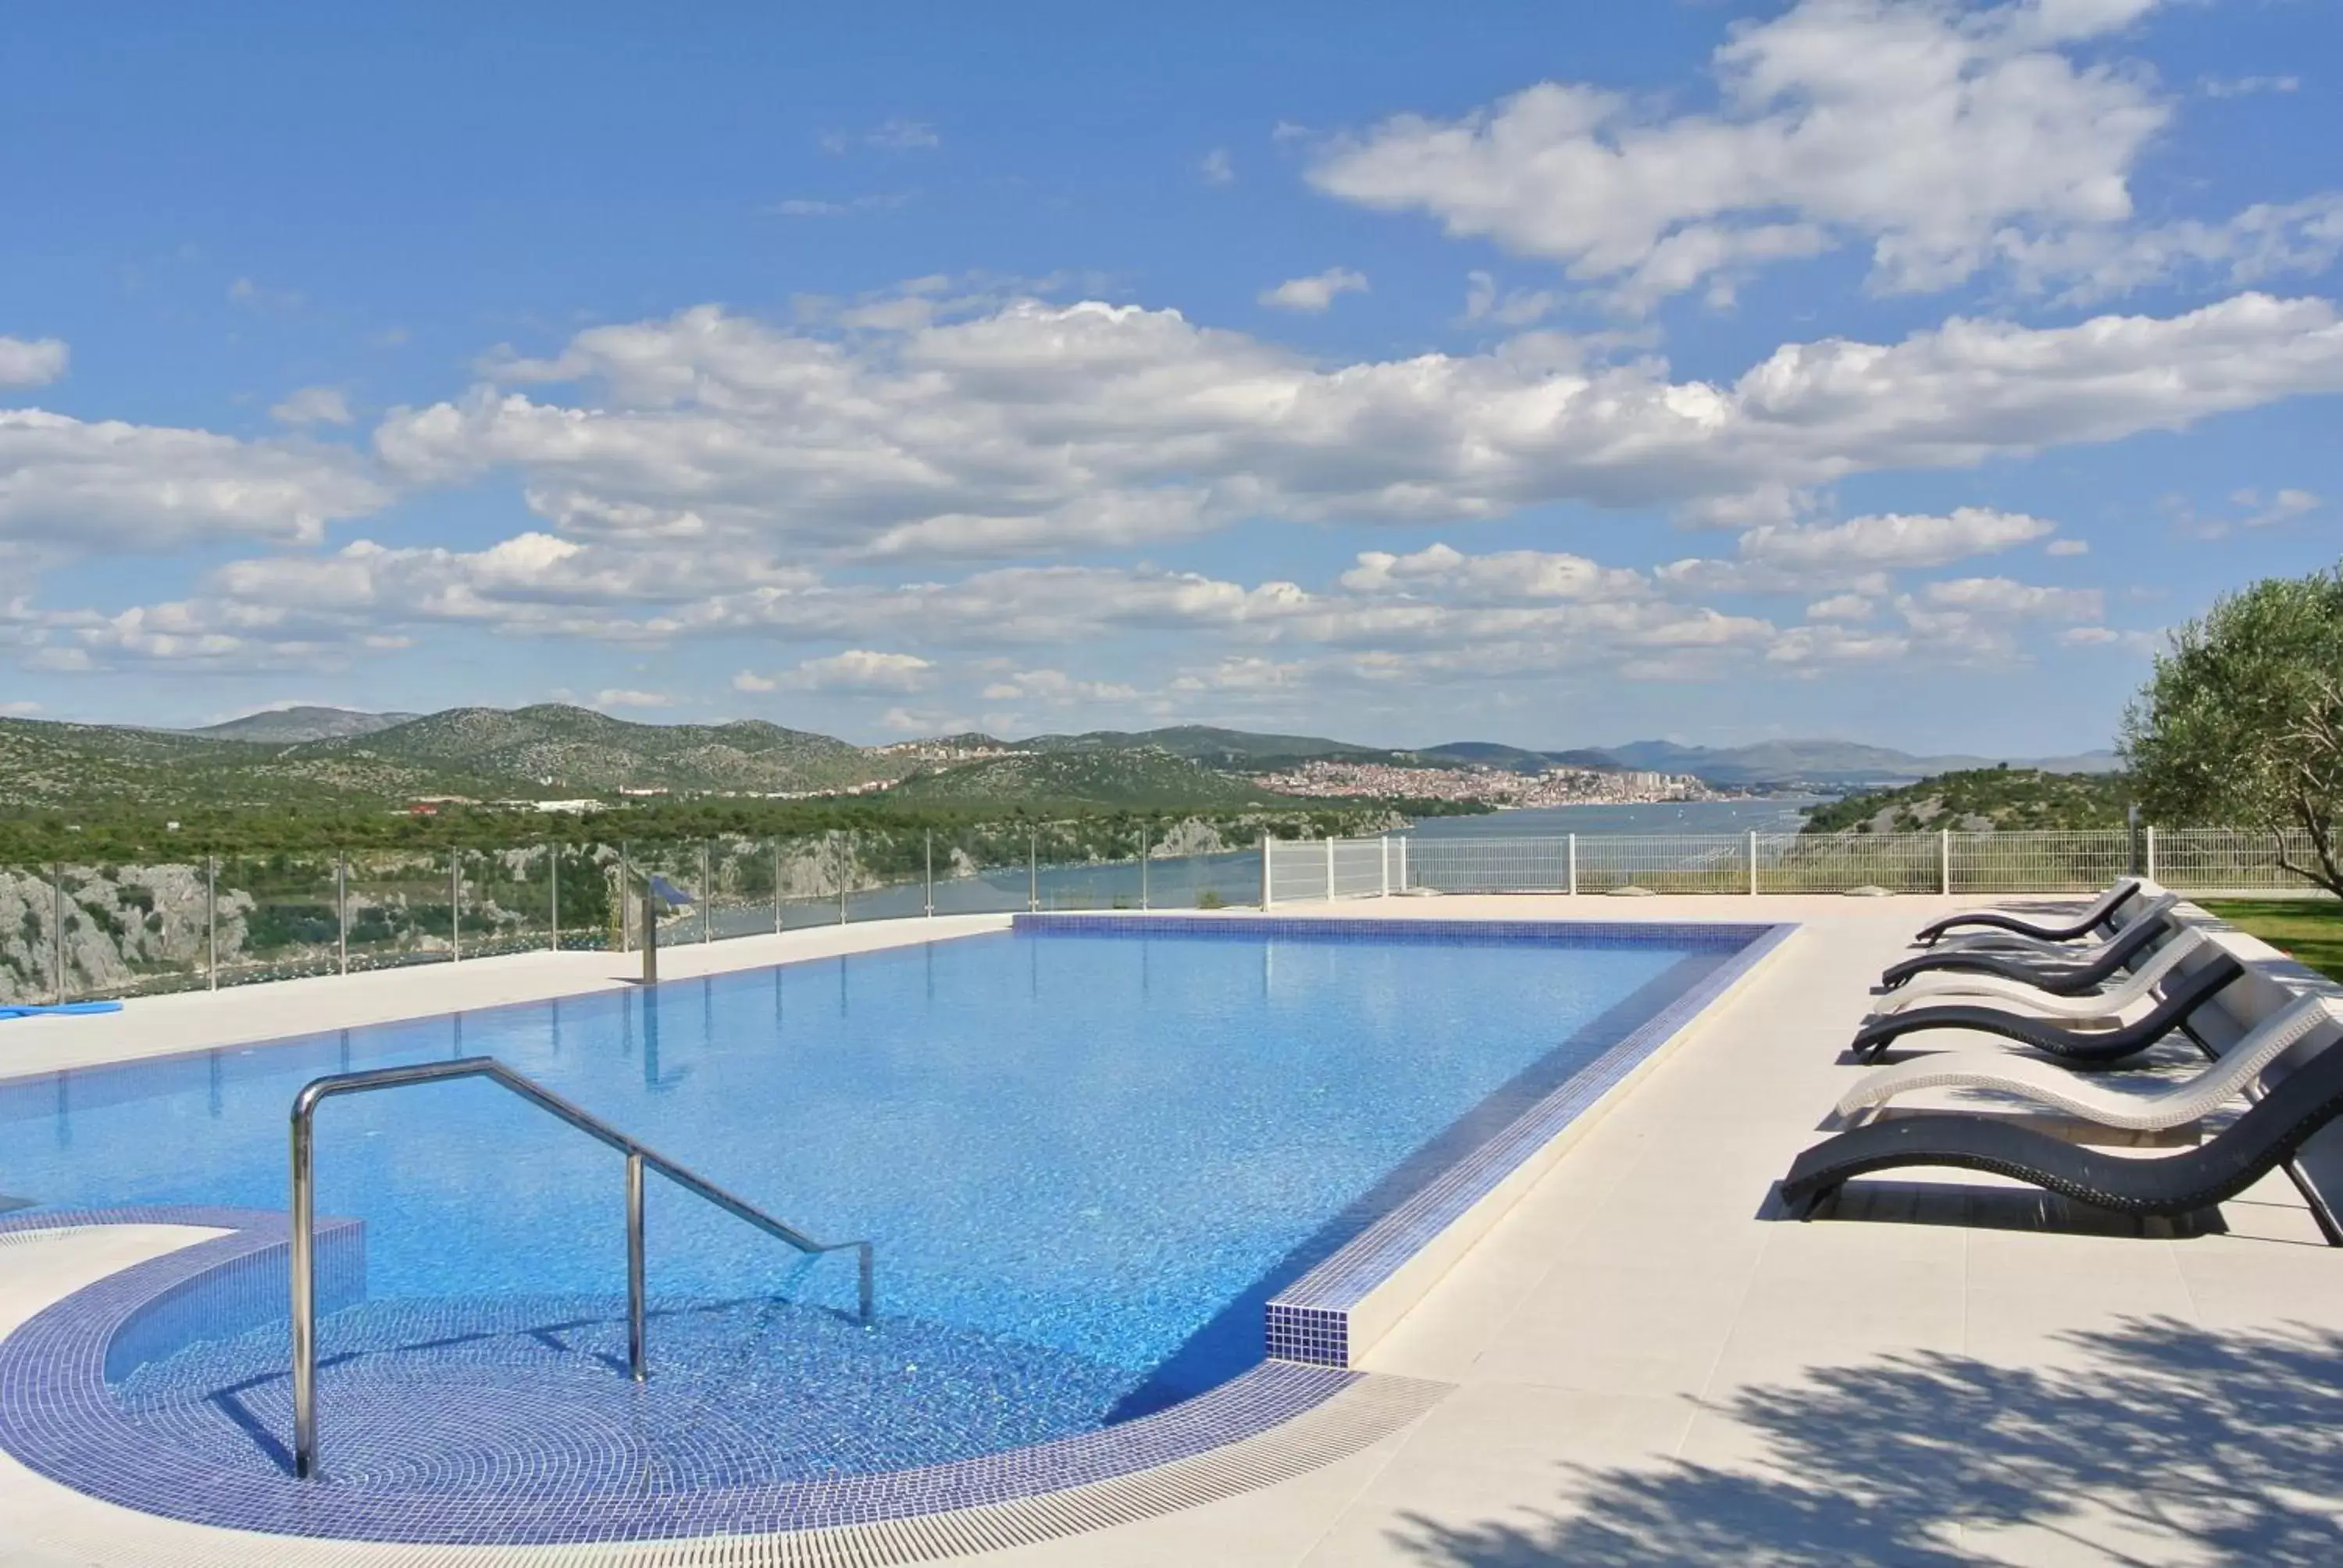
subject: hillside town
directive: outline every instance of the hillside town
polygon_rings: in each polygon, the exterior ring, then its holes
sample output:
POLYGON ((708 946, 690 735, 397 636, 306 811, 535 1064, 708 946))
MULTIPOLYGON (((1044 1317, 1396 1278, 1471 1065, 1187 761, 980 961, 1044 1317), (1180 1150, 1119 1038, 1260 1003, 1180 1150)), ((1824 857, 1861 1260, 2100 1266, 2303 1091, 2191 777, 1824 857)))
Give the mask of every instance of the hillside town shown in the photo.
POLYGON ((1589 804, 1634 804, 1726 799, 1694 776, 1655 772, 1554 767, 1534 774, 1490 768, 1450 769, 1412 768, 1380 763, 1314 760, 1283 771, 1255 777, 1260 787, 1292 796, 1475 802, 1500 809, 1589 804))

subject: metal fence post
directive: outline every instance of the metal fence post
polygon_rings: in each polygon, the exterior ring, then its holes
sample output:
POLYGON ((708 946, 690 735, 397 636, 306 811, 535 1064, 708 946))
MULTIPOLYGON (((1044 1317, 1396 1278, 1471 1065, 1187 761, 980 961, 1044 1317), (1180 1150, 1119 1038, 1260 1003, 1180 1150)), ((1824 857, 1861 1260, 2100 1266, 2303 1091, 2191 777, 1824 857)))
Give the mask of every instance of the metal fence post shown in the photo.
POLYGON ((1139 861, 1140 879, 1140 909, 1143 913, 1150 909, 1149 861, 1151 851, 1151 825, 1142 824, 1139 861))
POLYGON ((701 846, 700 905, 703 946, 712 941, 712 915, 711 909, 713 899, 712 859, 709 842, 704 839, 701 846))
POLYGON ((559 911, 558 907, 558 869, 560 845, 557 842, 548 847, 548 875, 550 950, 557 952, 560 950, 559 911))
POLYGON ((65 913, 65 897, 62 863, 53 863, 53 910, 52 950, 55 1002, 61 1007, 67 1000, 64 937, 65 913))
POLYGON ((618 887, 617 902, 619 920, 620 951, 624 953, 632 950, 630 926, 628 910, 631 903, 631 868, 628 846, 623 839, 618 847, 620 851, 618 887))
POLYGON ((1578 892, 1577 853, 1577 835, 1574 832, 1566 835, 1566 890, 1568 895, 1576 896, 1578 892))
POLYGON ((1029 831, 1029 912, 1037 912, 1040 909, 1038 888, 1038 827, 1029 831))
POLYGON ((206 857, 206 915, 207 950, 206 966, 207 990, 216 990, 217 985, 218 952, 216 920, 216 858, 207 853, 206 857))
POLYGON ((1330 902, 1334 900, 1336 886, 1336 853, 1334 838, 1331 835, 1324 840, 1325 851, 1325 898, 1330 902))
POLYGON ((841 926, 848 924, 848 863, 850 846, 850 835, 845 830, 840 830, 835 841, 839 905, 839 920, 841 926))
POLYGON ((1264 911, 1272 906, 1273 900, 1272 873, 1272 851, 1273 838, 1265 832, 1261 839, 1261 903, 1264 911))
POLYGON ((1752 898, 1759 894, 1758 844, 1758 836, 1755 830, 1751 830, 1746 835, 1748 863, 1748 892, 1752 898))
POLYGON ((461 959, 460 943, 460 861, 461 849, 451 849, 450 871, 451 962, 459 962, 461 959))
POLYGON ((339 973, 345 976, 348 974, 348 947, 349 925, 347 891, 347 856, 346 850, 337 855, 337 914, 338 932, 338 959, 339 973))
POLYGON ((773 932, 778 935, 784 930, 784 895, 783 869, 784 852, 781 841, 778 838, 773 843, 773 932))
POLYGON ((1945 896, 1950 896, 1953 891, 1951 850, 1951 834, 1949 829, 1939 829, 1939 849, 1940 893, 1945 896))
POLYGON ((1392 892, 1391 863, 1392 850, 1392 838, 1386 833, 1380 838, 1379 867, 1381 873, 1381 887, 1380 897, 1388 898, 1392 892))
POLYGON ((2158 873, 2157 856, 2157 831, 2153 825, 2147 825, 2144 829, 2144 876, 2150 880, 2157 879, 2158 873))
POLYGON ((1398 864, 1397 890, 1404 892, 1409 889, 1409 836, 1401 834, 1397 839, 1398 864))

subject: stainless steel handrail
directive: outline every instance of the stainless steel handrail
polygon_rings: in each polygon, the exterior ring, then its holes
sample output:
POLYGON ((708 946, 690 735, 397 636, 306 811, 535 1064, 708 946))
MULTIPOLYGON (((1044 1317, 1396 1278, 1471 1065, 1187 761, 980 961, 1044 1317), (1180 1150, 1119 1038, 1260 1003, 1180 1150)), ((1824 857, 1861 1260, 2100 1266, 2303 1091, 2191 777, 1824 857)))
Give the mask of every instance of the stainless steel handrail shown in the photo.
POLYGON ((307 1479, 317 1471, 314 1162, 313 1117, 317 1104, 328 1098, 443 1080, 487 1078, 626 1156, 629 1374, 638 1382, 646 1379, 644 1171, 652 1168, 678 1185, 802 1252, 813 1255, 851 1250, 858 1253, 860 1316, 868 1323, 873 1312, 873 1248, 868 1241, 824 1243, 783 1222, 622 1132, 587 1111, 490 1057, 470 1057, 438 1062, 330 1075, 310 1081, 296 1095, 291 1111, 291 1294, 295 1466, 297 1477, 307 1479))

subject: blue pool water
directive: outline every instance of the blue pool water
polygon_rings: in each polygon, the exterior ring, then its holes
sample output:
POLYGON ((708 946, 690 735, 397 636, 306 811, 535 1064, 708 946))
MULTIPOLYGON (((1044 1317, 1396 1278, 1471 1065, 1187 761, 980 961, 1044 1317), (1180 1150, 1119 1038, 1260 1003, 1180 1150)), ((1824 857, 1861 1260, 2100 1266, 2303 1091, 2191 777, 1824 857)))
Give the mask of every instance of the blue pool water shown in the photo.
MULTIPOLYGON (((808 1261, 652 1177, 649 1219, 655 1386, 700 1436, 738 1418, 741 1452, 792 1444, 806 1474, 920 1463, 1091 1428, 1211 1387, 1261 1358, 1261 1302, 1725 960, 1726 946, 1269 937, 1218 927, 1176 937, 1021 931, 0 1085, 0 1191, 45 1208, 173 1202, 284 1208, 287 1108, 298 1085, 321 1072, 488 1053, 820 1238, 875 1242, 880 1324, 851 1325, 851 1258, 808 1261)), ((319 1211, 367 1222, 368 1301, 328 1323, 326 1346, 353 1352, 337 1377, 425 1354, 447 1375, 577 1376, 601 1388, 624 1340, 613 1311, 624 1277, 619 1159, 488 1083, 460 1081, 331 1101, 318 1113, 319 1211)), ((282 1329, 202 1346, 132 1375, 126 1392, 167 1422, 187 1419, 189 1391, 216 1392, 283 1363, 282 1329)), ((416 1444, 385 1440, 384 1464, 414 1463, 416 1444)), ((252 1424, 274 1424, 269 1389, 254 1389, 252 1424)), ((247 1441, 200 1411, 214 1445, 247 1441)))

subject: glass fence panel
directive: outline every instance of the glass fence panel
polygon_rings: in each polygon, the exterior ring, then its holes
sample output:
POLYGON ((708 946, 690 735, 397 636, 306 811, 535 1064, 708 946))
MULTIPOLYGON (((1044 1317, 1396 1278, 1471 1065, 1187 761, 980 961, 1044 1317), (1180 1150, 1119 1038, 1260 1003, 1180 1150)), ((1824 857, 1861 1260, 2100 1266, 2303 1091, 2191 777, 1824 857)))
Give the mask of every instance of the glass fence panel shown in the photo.
POLYGON ((466 958, 548 949, 552 943, 553 854, 548 846, 536 845, 459 851, 462 872, 458 951, 466 958))
POLYGON ((921 916, 926 912, 928 901, 928 833, 921 829, 859 828, 844 835, 843 863, 847 871, 849 917, 855 921, 921 916))
POLYGON ((1041 822, 1034 828, 1030 849, 1034 859, 1033 884, 1038 906, 1042 910, 1139 910, 1148 891, 1141 859, 1149 826, 1141 820, 1106 819, 1041 822))
POLYGON ((1031 824, 1001 821, 935 830, 933 898, 937 914, 1001 913, 1027 910, 1038 880, 1036 847, 1031 824))
MULTIPOLYGON (((210 930, 216 934, 218 984, 225 985, 340 972, 341 965, 341 922, 337 855, 331 851, 277 851, 266 855, 219 856, 216 863, 210 930)), ((444 882, 440 890, 443 913, 448 893, 444 882)))
POLYGON ((453 956, 455 891, 449 852, 427 850, 364 850, 348 854, 345 897, 349 966, 353 970, 447 960, 453 956))
POLYGON ((614 844, 562 844, 548 847, 548 940, 557 936, 561 950, 618 950, 623 944, 619 848, 614 844))
POLYGON ((0 870, 0 1002, 125 997, 190 989, 207 985, 204 872, 201 865, 70 864, 53 869, 0 870))

